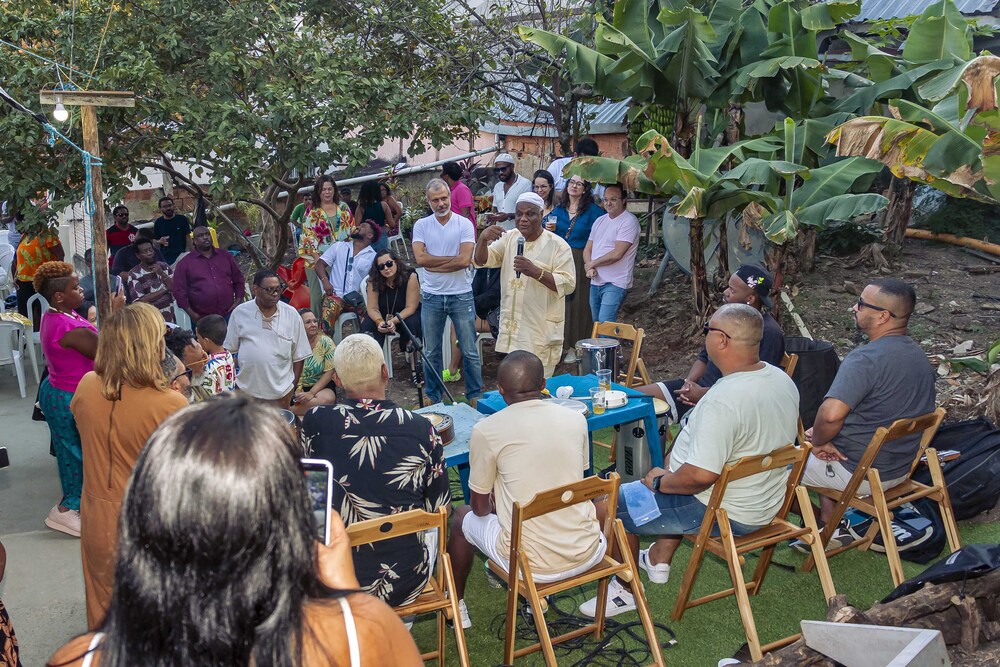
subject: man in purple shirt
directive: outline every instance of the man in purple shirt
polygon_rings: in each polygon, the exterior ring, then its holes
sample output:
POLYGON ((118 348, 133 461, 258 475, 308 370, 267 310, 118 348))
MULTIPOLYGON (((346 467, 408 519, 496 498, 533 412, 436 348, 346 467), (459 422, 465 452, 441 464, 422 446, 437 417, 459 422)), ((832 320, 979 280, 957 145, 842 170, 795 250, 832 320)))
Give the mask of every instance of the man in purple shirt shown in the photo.
POLYGON ((173 290, 176 303, 187 312, 193 325, 205 315, 216 314, 228 318, 231 311, 244 300, 245 288, 244 277, 237 263, 229 253, 213 247, 211 234, 207 226, 197 226, 193 232, 193 251, 180 260, 175 267, 173 279, 173 290))

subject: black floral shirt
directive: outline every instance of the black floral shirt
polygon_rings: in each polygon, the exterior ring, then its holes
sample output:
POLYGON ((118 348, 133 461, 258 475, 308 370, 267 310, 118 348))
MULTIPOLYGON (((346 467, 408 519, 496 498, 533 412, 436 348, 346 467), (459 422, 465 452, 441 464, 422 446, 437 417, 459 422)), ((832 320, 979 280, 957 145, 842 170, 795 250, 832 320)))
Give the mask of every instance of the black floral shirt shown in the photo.
MULTIPOLYGON (((305 456, 331 461, 334 471, 333 506, 341 515, 346 525, 415 509, 432 511, 451 502, 442 442, 426 418, 397 406, 389 400, 348 399, 336 405, 316 407, 307 413, 302 422, 301 436, 305 456)), ((414 535, 354 548, 354 563, 357 577, 363 589, 392 606, 408 603, 417 597, 430 576, 430 561, 423 540, 414 535)))

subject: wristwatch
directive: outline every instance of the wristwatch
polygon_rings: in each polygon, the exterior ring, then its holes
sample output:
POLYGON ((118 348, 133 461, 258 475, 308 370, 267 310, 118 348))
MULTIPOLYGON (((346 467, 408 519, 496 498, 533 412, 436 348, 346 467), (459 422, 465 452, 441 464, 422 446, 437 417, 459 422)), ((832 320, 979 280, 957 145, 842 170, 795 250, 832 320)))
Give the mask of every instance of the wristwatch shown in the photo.
POLYGON ((651 483, 651 488, 654 493, 660 493, 659 489, 660 481, 663 475, 659 475, 654 477, 651 483))

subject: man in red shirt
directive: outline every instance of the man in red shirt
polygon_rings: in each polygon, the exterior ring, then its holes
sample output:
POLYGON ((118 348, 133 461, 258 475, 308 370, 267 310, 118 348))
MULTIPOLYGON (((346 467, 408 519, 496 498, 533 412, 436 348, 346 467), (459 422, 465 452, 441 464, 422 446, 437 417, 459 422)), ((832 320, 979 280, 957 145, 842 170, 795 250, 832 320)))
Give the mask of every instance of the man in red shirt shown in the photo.
POLYGON ((112 210, 114 224, 107 229, 106 233, 109 267, 116 252, 124 247, 130 246, 135 240, 138 229, 129 223, 129 211, 125 205, 119 205, 112 210))

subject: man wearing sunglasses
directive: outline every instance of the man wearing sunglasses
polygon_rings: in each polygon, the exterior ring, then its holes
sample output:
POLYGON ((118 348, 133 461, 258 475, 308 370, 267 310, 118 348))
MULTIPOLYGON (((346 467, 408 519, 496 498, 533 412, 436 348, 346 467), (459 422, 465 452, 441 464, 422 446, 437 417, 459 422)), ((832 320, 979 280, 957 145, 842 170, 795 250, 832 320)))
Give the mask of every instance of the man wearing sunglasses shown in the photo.
POLYGON ((505 230, 512 230, 515 225, 514 220, 517 200, 520 195, 532 191, 532 182, 515 172, 515 158, 508 153, 502 153, 495 158, 494 165, 494 172, 498 180, 493 191, 493 212, 486 218, 489 223, 501 225, 505 230))
MULTIPOLYGON (((842 363, 811 428, 805 434, 814 447, 802 479, 804 485, 844 489, 877 429, 899 419, 916 417, 934 411, 936 395, 934 371, 921 347, 908 336, 908 321, 916 305, 916 293, 910 285, 894 278, 880 278, 867 285, 852 310, 857 328, 868 337, 869 343, 850 352, 842 363)), ((920 433, 884 444, 872 467, 880 472, 883 489, 890 489, 906 479, 920 441, 920 433)), ((847 526, 840 526, 833 536, 830 547, 838 546, 847 538, 847 526)), ((826 522, 834 507, 833 500, 822 497, 821 520, 826 522)), ((859 494, 870 494, 868 483, 863 481, 859 494)))
MULTIPOLYGON (((766 269, 756 264, 745 264, 733 273, 723 294, 723 303, 743 303, 751 306, 761 312, 763 320, 763 330, 759 352, 760 360, 779 367, 785 350, 784 333, 780 325, 767 311, 771 306, 770 291, 772 287, 772 276, 766 269)), ((636 388, 641 392, 665 401, 670 405, 672 419, 679 420, 703 397, 712 385, 722 377, 722 373, 709 356, 704 345, 686 378, 659 382, 636 388)))

